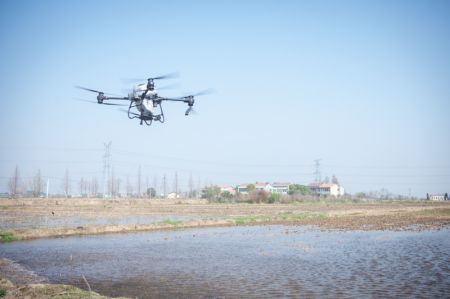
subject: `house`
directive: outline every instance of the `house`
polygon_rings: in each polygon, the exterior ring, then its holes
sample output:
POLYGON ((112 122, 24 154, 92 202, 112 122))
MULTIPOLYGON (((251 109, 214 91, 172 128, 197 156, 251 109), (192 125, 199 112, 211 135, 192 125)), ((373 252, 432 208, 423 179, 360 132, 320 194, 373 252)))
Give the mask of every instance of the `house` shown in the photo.
POLYGON ((174 192, 170 192, 172 193, 168 193, 167 196, 168 199, 173 199, 180 198, 180 195, 174 192))
POLYGON ((338 197, 342 196, 346 193, 345 192, 343 187, 337 184, 331 183, 313 183, 308 186, 312 193, 321 196, 331 196, 338 197))
POLYGON ((248 184, 241 184, 236 187, 238 188, 236 188, 238 193, 244 194, 248 194, 248 190, 247 186, 251 184, 250 183, 248 184))
POLYGON ((427 199, 433 201, 441 201, 448 200, 448 194, 446 193, 444 194, 427 194, 427 199))
POLYGON ((270 193, 272 188, 271 184, 266 182, 267 183, 257 182, 253 185, 255 185, 255 190, 258 191, 265 191, 270 193))
POLYGON ((281 182, 275 182, 271 184, 271 193, 283 194, 287 194, 289 190, 289 185, 290 187, 291 183, 281 182))
POLYGON ((232 195, 236 195, 236 189, 234 187, 227 185, 223 185, 225 186, 219 186, 220 190, 220 193, 227 192, 228 192, 232 195))
POLYGON ((258 182, 254 183, 251 183, 238 185, 237 188, 237 192, 243 194, 247 194, 249 193, 248 188, 249 185, 252 185, 256 188, 253 190, 260 191, 265 191, 270 193, 271 191, 271 187, 270 183, 267 183, 258 182))

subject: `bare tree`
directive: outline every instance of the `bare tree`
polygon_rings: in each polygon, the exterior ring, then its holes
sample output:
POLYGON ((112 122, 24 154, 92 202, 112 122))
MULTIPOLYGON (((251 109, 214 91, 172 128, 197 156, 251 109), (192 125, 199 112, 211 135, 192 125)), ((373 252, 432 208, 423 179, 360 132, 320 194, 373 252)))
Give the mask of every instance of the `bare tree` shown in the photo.
POLYGON ((158 197, 158 181, 157 176, 154 176, 153 179, 152 187, 155 189, 156 197, 158 197))
POLYGON ((79 192, 82 197, 86 196, 87 190, 87 181, 85 181, 83 177, 82 177, 79 182, 78 186, 79 188, 79 192))
POLYGON ((194 186, 192 174, 191 172, 190 174, 188 183, 189 187, 189 192, 188 197, 191 198, 193 197, 193 184, 194 186))
POLYGON ((43 187, 44 183, 41 174, 41 173, 39 169, 33 179, 33 196, 35 197, 39 197, 41 194, 43 190, 43 187))
POLYGON ((120 194, 121 180, 122 179, 118 178, 115 181, 115 194, 118 195, 120 194))
POLYGON ((10 178, 8 184, 9 192, 12 197, 16 197, 20 192, 20 181, 18 165, 17 167, 16 165, 15 170, 13 176, 10 178))
POLYGON ((177 172, 175 172, 174 181, 174 191, 177 198, 178 196, 178 177, 177 172))
POLYGON ((90 195, 96 197, 98 193, 98 183, 97 178, 93 177, 91 180, 89 188, 90 188, 90 192, 89 190, 90 195))
POLYGON ((339 185, 339 182, 336 176, 333 174, 332 176, 332 180, 331 180, 333 184, 335 184, 339 185))
POLYGON ((108 193, 111 194, 111 197, 115 197, 116 196, 115 177, 115 173, 114 166, 111 171, 111 173, 110 177, 108 181, 108 193))
POLYGON ((165 198, 167 194, 167 183, 166 176, 164 173, 162 180, 163 196, 165 198))
POLYGON ((196 198, 200 198, 201 196, 201 181, 199 176, 198 178, 196 192, 196 198))
POLYGON ((140 164, 138 168, 137 185, 137 196, 140 197, 141 197, 141 182, 142 178, 141 171, 141 166, 140 164))
POLYGON ((69 195, 71 185, 70 183, 69 170, 67 169, 65 170, 65 174, 64 176, 62 185, 65 196, 67 198, 69 195))
POLYGON ((126 192, 128 197, 131 197, 133 194, 133 188, 131 184, 128 176, 127 175, 126 184, 126 192))

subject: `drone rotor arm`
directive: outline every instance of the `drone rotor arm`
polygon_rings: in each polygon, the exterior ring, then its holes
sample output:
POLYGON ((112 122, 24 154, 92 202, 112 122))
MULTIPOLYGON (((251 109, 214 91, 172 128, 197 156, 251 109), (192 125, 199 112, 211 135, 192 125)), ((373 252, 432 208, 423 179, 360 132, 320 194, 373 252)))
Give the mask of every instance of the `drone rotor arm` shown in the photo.
POLYGON ((104 97, 104 100, 127 100, 128 102, 129 98, 127 97, 104 97))

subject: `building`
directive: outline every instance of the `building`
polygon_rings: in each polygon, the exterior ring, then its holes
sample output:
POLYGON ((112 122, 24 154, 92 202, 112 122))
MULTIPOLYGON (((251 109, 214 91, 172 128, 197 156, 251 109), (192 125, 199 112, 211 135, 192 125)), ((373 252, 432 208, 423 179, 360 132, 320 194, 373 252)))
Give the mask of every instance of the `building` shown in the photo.
POLYGON ((237 192, 243 194, 247 194, 249 193, 248 186, 251 185, 252 185, 256 188, 253 190, 258 191, 265 191, 269 193, 271 192, 272 186, 268 183, 257 182, 255 183, 241 184, 237 186, 237 192))
POLYGON ((224 192, 229 192, 232 196, 236 195, 236 188, 233 187, 228 185, 223 185, 225 186, 219 186, 221 195, 224 192))
POLYGON ((268 192, 270 193, 272 188, 271 184, 267 182, 265 183, 259 182, 257 182, 253 185, 255 185, 255 190, 258 191, 263 191, 268 192))
POLYGON ((290 187, 291 183, 281 182, 275 182, 271 184, 271 193, 284 194, 288 194, 289 190, 289 185, 290 187))
POLYGON ((180 198, 180 195, 174 192, 170 192, 172 193, 168 193, 167 196, 168 199, 173 199, 180 198))
POLYGON ((427 192, 427 199, 433 201, 444 201, 449 199, 448 197, 448 193, 442 194, 428 194, 427 192))
POLYGON ((345 192, 343 187, 337 184, 331 183, 313 183, 308 186, 308 187, 312 193, 321 196, 331 196, 338 197, 342 196, 346 193, 345 192))

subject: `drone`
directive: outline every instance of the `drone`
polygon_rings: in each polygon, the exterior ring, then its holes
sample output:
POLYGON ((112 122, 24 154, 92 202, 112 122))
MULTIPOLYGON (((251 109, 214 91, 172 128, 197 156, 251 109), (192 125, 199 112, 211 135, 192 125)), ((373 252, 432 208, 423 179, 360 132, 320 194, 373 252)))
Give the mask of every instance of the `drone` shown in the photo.
POLYGON ((140 119, 140 125, 145 124, 149 126, 155 121, 159 121, 160 123, 164 123, 165 119, 162 103, 165 101, 180 102, 186 103, 188 107, 184 114, 188 116, 192 110, 195 102, 195 97, 211 93, 212 89, 209 89, 193 94, 176 98, 169 98, 159 96, 155 89, 155 80, 167 79, 172 78, 177 76, 178 75, 174 73, 145 79, 131 79, 130 81, 137 82, 146 80, 147 82, 136 85, 128 95, 123 97, 113 95, 100 91, 80 86, 74 86, 77 88, 85 90, 90 92, 97 93, 97 103, 104 105, 124 105, 115 103, 110 103, 109 101, 129 101, 128 110, 125 110, 129 119, 140 119))

